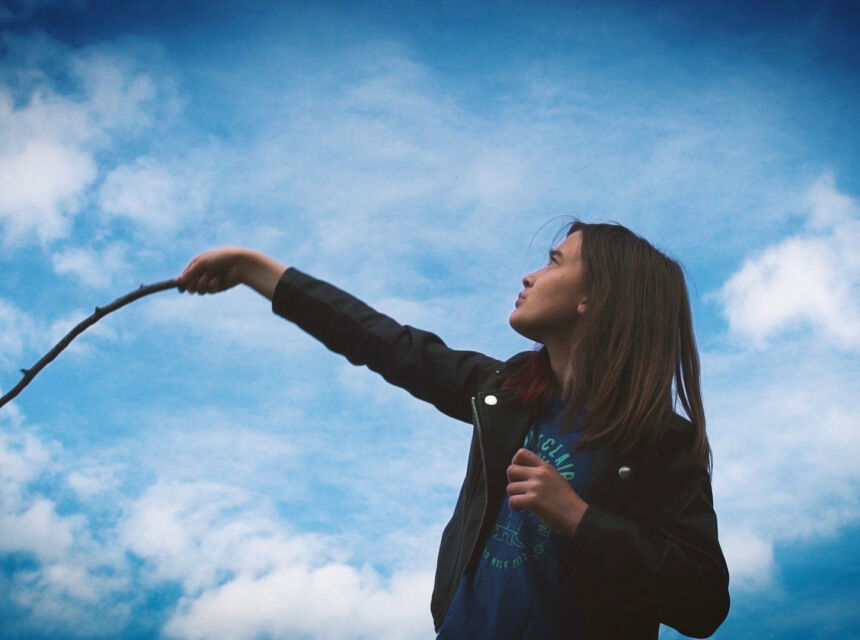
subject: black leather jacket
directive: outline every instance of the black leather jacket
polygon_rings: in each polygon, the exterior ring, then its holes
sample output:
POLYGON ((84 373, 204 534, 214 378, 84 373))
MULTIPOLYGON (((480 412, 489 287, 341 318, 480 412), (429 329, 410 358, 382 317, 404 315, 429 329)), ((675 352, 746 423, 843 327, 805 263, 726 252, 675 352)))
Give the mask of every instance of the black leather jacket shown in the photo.
MULTIPOLYGON (((729 611, 728 570, 719 543, 710 479, 705 469, 690 464, 688 457, 695 436, 692 423, 676 413, 657 447, 624 457, 606 449, 596 452, 582 498, 589 505, 574 535, 568 539, 561 571, 571 579, 589 638, 657 639, 660 622, 688 636, 707 637, 719 627, 729 611)), ((504 362, 473 351, 449 349, 437 335, 395 322, 346 292, 291 267, 282 274, 272 298, 272 311, 291 321, 354 364, 364 365, 450 416, 473 424, 473 435, 466 474, 452 518, 443 533, 439 551, 431 609, 436 630, 441 625, 463 573, 479 557, 495 522, 495 510, 506 490, 506 469, 530 426, 530 416, 511 390, 497 388, 499 372, 529 352, 523 352, 504 362)))

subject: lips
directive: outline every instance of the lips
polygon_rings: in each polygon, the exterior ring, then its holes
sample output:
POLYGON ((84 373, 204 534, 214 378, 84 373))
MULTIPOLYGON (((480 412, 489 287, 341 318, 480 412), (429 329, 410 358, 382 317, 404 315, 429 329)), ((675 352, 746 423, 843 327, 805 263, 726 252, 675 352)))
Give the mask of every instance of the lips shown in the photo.
POLYGON ((525 296, 522 294, 520 294, 517 299, 515 303, 515 306, 519 306, 525 299, 525 296))

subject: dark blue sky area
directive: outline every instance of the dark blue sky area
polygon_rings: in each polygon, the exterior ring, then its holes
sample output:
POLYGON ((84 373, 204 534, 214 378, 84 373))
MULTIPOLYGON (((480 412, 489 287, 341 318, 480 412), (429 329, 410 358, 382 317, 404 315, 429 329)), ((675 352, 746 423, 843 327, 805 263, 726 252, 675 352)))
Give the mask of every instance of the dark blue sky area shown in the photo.
POLYGON ((743 599, 736 598, 732 603, 730 614, 715 637, 728 640, 762 640, 772 638, 783 640, 794 640, 856 638, 860 632, 860 611, 855 604, 860 601, 860 527, 846 527, 838 537, 804 545, 776 546, 773 553, 779 558, 780 570, 781 594, 768 591, 760 595, 743 593, 743 599))
MULTIPOLYGON (((725 41, 768 57, 831 69, 857 81, 856 69, 860 66, 860 40, 855 36, 860 22, 860 3, 851 1, 809 2, 647 2, 439 3, 409 2, 337 3, 299 3, 199 1, 116 2, 93 0, 87 3, 60 3, 37 10, 25 8, 31 2, 3 2, 13 16, 4 28, 11 30, 38 28, 75 46, 124 33, 171 41, 177 45, 204 36, 267 35, 324 20, 326 15, 345 17, 371 37, 375 29, 407 35, 414 45, 424 45, 450 54, 493 55, 526 45, 529 55, 573 45, 582 24, 624 22, 650 24, 666 42, 679 47, 699 47, 704 43, 725 41)), ((618 41, 618 47, 623 51, 626 42, 618 41)))
MULTIPOLYGON (((856 106, 860 97, 860 38, 855 37, 860 25, 859 2, 566 2, 531 4, 509 2, 492 4, 403 2, 347 3, 297 3, 200 1, 192 2, 111 2, 95 0, 88 3, 61 3, 42 9, 24 9, 25 2, 6 3, 14 16, 3 28, 12 34, 41 30, 73 47, 136 36, 162 45, 169 65, 182 67, 182 85, 196 95, 215 94, 225 107, 232 101, 264 101, 277 82, 286 82, 280 60, 270 52, 281 45, 324 71, 327 58, 365 41, 382 40, 400 43, 441 76, 469 79, 458 88, 475 94, 456 96, 461 104, 478 104, 481 112, 502 106, 506 83, 519 76, 512 71, 538 64, 563 81, 574 84, 580 70, 605 73, 605 87, 619 82, 636 89, 629 99, 657 99, 671 87, 690 86, 716 78, 729 87, 733 77, 748 73, 771 105, 774 122, 801 137, 803 148, 822 150, 848 188, 858 188, 846 168, 856 164, 857 135, 856 106), (246 95, 218 83, 219 76, 238 70, 245 81, 246 95), (247 68, 257 69, 256 77, 248 77, 247 68)), ((211 132, 222 137, 241 127, 224 111, 211 119, 211 132)), ((206 124, 209 112, 191 114, 199 124, 206 124)))

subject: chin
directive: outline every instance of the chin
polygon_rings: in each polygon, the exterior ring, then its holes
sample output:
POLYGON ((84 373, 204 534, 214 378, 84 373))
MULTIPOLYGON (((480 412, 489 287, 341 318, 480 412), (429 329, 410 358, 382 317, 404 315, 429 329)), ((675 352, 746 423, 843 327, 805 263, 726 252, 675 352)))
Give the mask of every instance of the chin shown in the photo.
POLYGON ((536 336, 536 332, 519 318, 515 318, 517 312, 513 312, 509 318, 509 324, 514 331, 528 339, 536 342, 540 342, 540 339, 536 336))

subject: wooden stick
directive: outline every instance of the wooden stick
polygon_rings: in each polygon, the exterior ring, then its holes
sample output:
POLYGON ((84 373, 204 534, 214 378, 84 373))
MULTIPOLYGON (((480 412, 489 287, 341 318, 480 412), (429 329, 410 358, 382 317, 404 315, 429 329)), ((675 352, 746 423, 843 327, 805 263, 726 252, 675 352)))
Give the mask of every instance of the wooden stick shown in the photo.
POLYGON ((176 287, 178 282, 174 279, 147 285, 141 284, 139 288, 125 295, 102 307, 95 307, 95 312, 77 325, 68 333, 47 353, 32 367, 28 369, 20 369, 24 377, 11 390, 0 398, 0 408, 15 397, 35 376, 45 365, 51 361, 64 349, 68 346, 73 339, 87 328, 109 313, 144 296, 160 291, 176 287))

